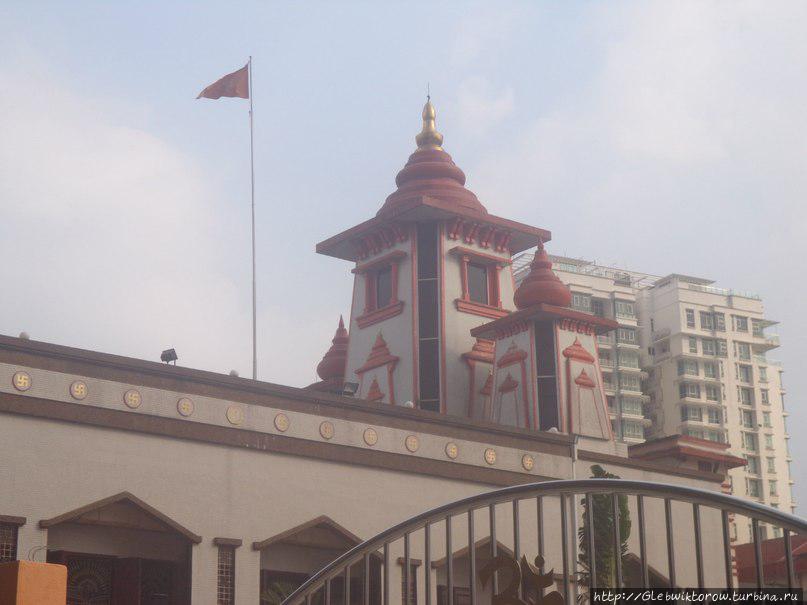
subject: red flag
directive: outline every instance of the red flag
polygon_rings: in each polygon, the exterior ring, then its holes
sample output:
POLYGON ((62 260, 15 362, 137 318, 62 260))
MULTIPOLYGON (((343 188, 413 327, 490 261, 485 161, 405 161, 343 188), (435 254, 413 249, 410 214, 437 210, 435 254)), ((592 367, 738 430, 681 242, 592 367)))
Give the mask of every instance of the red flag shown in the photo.
POLYGON ((202 98, 217 99, 225 97, 250 98, 248 64, 242 68, 221 78, 212 84, 208 86, 198 95, 197 99, 202 98))

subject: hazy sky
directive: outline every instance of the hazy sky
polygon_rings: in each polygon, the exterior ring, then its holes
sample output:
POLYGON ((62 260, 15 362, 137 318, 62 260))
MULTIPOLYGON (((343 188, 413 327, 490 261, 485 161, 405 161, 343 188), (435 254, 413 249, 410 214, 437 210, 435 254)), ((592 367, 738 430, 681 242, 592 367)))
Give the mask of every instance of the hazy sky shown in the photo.
POLYGON ((807 227, 807 2, 529 2, 519 3, 233 2, 229 3, 115 2, 5 2, 0 9, 0 334, 29 331, 34 339, 150 359, 173 345, 183 366, 250 374, 249 186, 247 101, 194 99, 203 87, 254 57, 260 378, 297 386, 311 382, 341 313, 348 313, 351 288, 350 264, 314 254, 314 243, 374 215, 394 186, 394 177, 413 149, 428 81, 446 148, 468 175, 468 183, 491 212, 553 231, 552 251, 657 274, 677 272, 713 278, 722 286, 761 293, 769 317, 780 321, 782 347, 768 355, 784 361, 797 498, 807 500, 807 440, 804 436, 807 344, 805 246, 807 227))

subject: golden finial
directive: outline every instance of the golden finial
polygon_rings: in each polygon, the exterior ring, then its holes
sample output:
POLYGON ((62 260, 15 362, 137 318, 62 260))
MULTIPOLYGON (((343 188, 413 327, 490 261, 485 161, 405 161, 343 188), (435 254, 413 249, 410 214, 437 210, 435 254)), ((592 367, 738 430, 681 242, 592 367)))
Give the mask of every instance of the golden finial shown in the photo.
POLYGON ((416 137, 416 142, 419 150, 431 149, 438 150, 442 150, 443 135, 436 131, 435 122, 436 112, 434 107, 431 103, 429 94, 427 100, 422 112, 423 125, 422 130, 416 137))

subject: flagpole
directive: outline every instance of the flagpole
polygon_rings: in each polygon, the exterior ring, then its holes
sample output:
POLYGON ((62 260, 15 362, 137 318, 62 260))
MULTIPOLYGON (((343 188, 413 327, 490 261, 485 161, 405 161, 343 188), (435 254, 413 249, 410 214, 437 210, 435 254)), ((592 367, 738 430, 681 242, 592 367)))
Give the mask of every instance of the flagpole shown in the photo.
POLYGON ((251 180, 251 234, 252 256, 252 351, 253 355, 252 366, 252 375, 253 379, 257 379, 257 356, 256 333, 256 250, 255 227, 255 189, 254 166, 254 147, 253 124, 253 95, 252 72, 252 58, 250 55, 248 64, 249 92, 250 156, 251 180))

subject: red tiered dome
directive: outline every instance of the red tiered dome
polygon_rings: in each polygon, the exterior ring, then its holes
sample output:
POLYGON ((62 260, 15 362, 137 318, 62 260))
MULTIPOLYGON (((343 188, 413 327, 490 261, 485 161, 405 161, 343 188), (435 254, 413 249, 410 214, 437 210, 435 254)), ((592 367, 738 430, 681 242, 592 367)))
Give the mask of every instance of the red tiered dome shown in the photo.
POLYGON ((465 174, 453 161, 450 155, 442 149, 443 136, 435 129, 435 109, 428 100, 422 112, 423 129, 416 137, 418 148, 410 157, 406 165, 397 175, 396 182, 398 189, 389 196, 376 216, 388 216, 394 214, 397 209, 411 200, 426 196, 438 199, 456 205, 463 210, 486 216, 487 211, 477 198, 475 194, 464 187, 466 179, 465 174))
POLYGON ((571 304, 572 295, 568 287, 562 283, 555 273, 551 270, 552 264, 541 242, 539 244, 530 267, 530 272, 517 289, 514 296, 514 303, 519 310, 543 303, 565 307, 571 304))
POLYGON ((322 380, 343 380, 346 366, 349 337, 344 325, 343 318, 340 316, 339 324, 334 337, 332 340, 332 345, 316 368, 317 373, 322 380))

